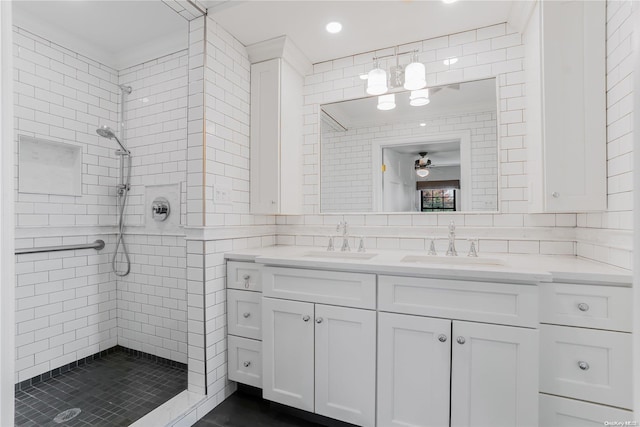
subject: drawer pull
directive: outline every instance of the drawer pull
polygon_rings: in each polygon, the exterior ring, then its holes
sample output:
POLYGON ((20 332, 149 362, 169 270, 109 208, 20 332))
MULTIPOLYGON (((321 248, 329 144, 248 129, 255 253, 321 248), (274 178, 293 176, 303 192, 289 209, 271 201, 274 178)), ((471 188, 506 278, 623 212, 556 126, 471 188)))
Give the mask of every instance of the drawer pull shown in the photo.
POLYGON ((303 316, 302 320, 305 322, 308 322, 310 320, 310 316, 308 315, 304 315, 306 316, 303 316))
POLYGON ((590 367, 588 363, 583 361, 579 361, 578 364, 578 366, 580 369, 585 371, 589 369, 590 367))
POLYGON ((579 303, 577 306, 580 311, 585 312, 589 310, 589 305, 585 303, 579 303))
POLYGON ((250 366, 251 364, 251 362, 249 361, 245 361, 243 364, 243 365, 245 368, 250 366))
POLYGON ((252 313, 246 312, 244 314, 243 312, 243 317, 245 318, 249 318, 251 314, 252 313))
POLYGON ((443 334, 441 334, 438 336, 438 340, 443 343, 447 341, 447 336, 443 334))
POLYGON ((244 284, 245 288, 249 288, 250 284, 249 282, 251 277, 249 274, 245 274, 243 277, 243 278, 245 282, 244 284))
POLYGON ((466 342, 465 338, 461 336, 460 336, 456 338, 457 343, 458 343, 462 345, 463 344, 466 342))
POLYGON ((319 324, 323 322, 323 318, 322 317, 318 317, 317 319, 316 317, 316 323, 319 324))

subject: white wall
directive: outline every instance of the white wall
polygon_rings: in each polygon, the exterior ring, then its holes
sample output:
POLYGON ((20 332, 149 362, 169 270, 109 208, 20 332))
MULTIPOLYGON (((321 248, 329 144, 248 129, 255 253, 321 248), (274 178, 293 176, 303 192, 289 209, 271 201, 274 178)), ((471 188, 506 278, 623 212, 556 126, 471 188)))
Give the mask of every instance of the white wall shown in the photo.
POLYGON ((132 153, 132 185, 125 217, 127 228, 126 242, 131 256, 131 274, 117 278, 118 312, 118 343, 123 346, 187 364, 186 244, 182 228, 186 215, 186 199, 181 192, 186 181, 188 81, 188 52, 184 50, 119 71, 118 83, 132 86, 132 93, 126 97, 125 111, 126 145, 132 153), (151 194, 161 195, 169 199, 171 211, 166 223, 157 223, 150 218, 151 194))
MULTIPOLYGON (((527 214, 526 161, 526 128, 524 120, 524 48, 520 34, 506 23, 400 46, 400 50, 419 49, 421 61, 426 64, 428 86, 441 85, 462 81, 495 77, 498 88, 498 110, 497 114, 499 149, 499 213, 413 214, 321 215, 319 208, 319 118, 320 104, 341 101, 365 96, 365 84, 358 76, 372 68, 373 63, 371 54, 363 54, 315 64, 312 73, 305 78, 304 177, 304 207, 306 216, 278 216, 278 244, 326 245, 326 237, 332 233, 338 220, 347 220, 352 226, 352 234, 365 235, 368 248, 426 250, 430 236, 445 237, 449 220, 455 220, 463 248, 465 238, 480 238, 479 248, 481 252, 562 254, 575 255, 576 214, 527 214), (459 61, 448 68, 441 60, 451 56, 459 56, 459 61)), ((377 50, 379 56, 393 52, 393 48, 377 50)))
MULTIPOLYGON (((27 247, 85 243, 101 238, 109 244, 100 253, 93 250, 23 255, 16 256, 16 355, 15 382, 21 381, 116 345, 116 303, 115 278, 110 271, 109 261, 114 239, 99 227, 115 223, 115 179, 117 168, 114 143, 98 136, 94 129, 103 124, 115 127, 117 118, 118 80, 116 71, 19 28, 14 28, 14 102, 16 151, 18 134, 81 145, 83 150, 82 197, 15 193, 16 229, 16 247, 27 247)), ((18 167, 16 155, 14 176, 17 188, 18 167)))
POLYGON ((579 214, 577 220, 577 252, 579 256, 613 264, 625 268, 632 267, 633 194, 633 167, 634 135, 637 139, 632 120, 634 110, 633 101, 634 92, 633 77, 633 37, 640 29, 640 25, 632 13, 640 7, 639 2, 610 0, 607 4, 607 152, 608 200, 607 212, 601 213, 579 214))
POLYGON ((471 134, 471 171, 472 211, 497 211, 498 160, 496 111, 480 111, 431 117, 422 120, 427 126, 418 126, 415 120, 399 123, 387 124, 371 127, 353 127, 345 131, 323 131, 321 142, 322 157, 321 172, 321 210, 326 213, 335 212, 371 212, 373 203, 373 173, 379 173, 371 168, 374 141, 382 142, 399 138, 416 138, 469 130, 471 134))

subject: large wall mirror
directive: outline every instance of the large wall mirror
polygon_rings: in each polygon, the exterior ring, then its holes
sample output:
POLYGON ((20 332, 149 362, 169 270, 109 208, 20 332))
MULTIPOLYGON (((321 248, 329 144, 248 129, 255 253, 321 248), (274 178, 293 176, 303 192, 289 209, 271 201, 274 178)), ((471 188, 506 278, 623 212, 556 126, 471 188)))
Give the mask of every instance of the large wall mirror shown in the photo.
POLYGON ((457 212, 498 211, 498 153, 496 83, 494 78, 429 88, 428 93, 398 92, 386 97, 370 97, 321 105, 321 211, 326 213, 335 212, 457 212))

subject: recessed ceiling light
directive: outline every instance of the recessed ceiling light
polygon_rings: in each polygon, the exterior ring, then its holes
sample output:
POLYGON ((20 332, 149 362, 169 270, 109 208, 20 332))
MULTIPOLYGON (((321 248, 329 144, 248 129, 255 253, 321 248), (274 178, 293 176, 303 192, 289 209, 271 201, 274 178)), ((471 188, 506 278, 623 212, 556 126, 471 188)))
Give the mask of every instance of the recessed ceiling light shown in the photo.
POLYGON ((424 127, 426 126, 426 123, 423 122, 419 124, 419 126, 424 127))
POLYGON ((443 61, 444 65, 450 65, 454 64, 458 62, 458 58, 456 57, 451 57, 449 58, 448 58, 443 61))
POLYGON ((335 22, 331 22, 326 25, 326 29, 329 33, 334 34, 339 33, 342 29, 342 24, 334 21, 335 22))
POLYGON ((448 4, 454 3, 459 0, 442 0, 443 3, 448 4))
POLYGON ((141 102, 145 103, 149 102, 149 99, 145 97, 146 98, 142 98, 141 101, 141 102))

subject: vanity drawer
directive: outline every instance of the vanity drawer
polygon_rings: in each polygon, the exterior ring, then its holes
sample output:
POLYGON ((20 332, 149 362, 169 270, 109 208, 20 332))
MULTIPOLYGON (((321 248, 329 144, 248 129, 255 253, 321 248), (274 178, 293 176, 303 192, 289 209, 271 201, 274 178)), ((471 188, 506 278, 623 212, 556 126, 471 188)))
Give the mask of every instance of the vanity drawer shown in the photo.
POLYGON ((228 336, 228 376, 230 380, 256 387, 262 388, 262 344, 260 341, 229 335, 228 336))
POLYGON ((228 330, 229 334, 255 339, 261 339, 261 294, 256 292, 252 292, 229 289, 227 293, 228 321, 228 330))
POLYGON ((631 332, 632 322, 631 299, 631 289, 622 287, 581 285, 561 283, 545 283, 540 285, 540 321, 544 323, 550 323, 554 324, 631 332))
POLYGON ((540 426, 567 427, 601 427, 607 422, 619 421, 618 422, 630 421, 634 420, 632 412, 616 408, 555 396, 540 394, 539 403, 540 412, 539 415, 540 426))
POLYGON ((253 291, 262 291, 261 276, 262 265, 249 262, 227 261, 227 288, 248 290, 253 291))
POLYGON ((631 334, 616 332, 547 325, 540 325, 541 350, 540 361, 541 365, 540 390, 547 393, 625 408, 630 408, 632 403, 632 366, 631 362, 632 346, 631 334))
POLYGON ((376 275, 372 274, 289 268, 267 266, 263 268, 262 280, 264 289, 264 295, 277 298, 359 308, 376 309, 376 275))
POLYGON ((384 311, 445 318, 528 327, 538 327, 538 288, 534 286, 437 279, 390 276, 378 276, 379 294, 379 309, 384 311))

